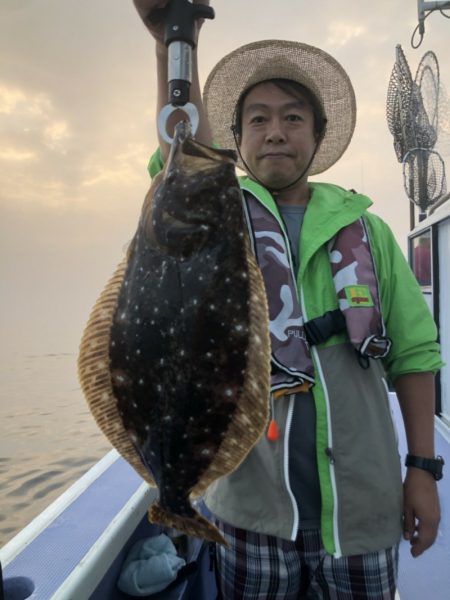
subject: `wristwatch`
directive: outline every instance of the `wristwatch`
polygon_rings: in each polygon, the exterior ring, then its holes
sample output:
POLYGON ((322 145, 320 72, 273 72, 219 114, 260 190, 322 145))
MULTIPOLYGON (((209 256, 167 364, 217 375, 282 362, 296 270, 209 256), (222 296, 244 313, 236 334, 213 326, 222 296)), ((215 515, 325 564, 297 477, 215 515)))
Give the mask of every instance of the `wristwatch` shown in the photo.
POLYGON ((443 466, 445 463, 443 458, 439 455, 435 458, 431 459, 429 458, 425 458, 407 454, 405 462, 405 466, 409 467, 410 466, 422 469, 428 471, 434 478, 437 481, 441 480, 443 476, 443 466))

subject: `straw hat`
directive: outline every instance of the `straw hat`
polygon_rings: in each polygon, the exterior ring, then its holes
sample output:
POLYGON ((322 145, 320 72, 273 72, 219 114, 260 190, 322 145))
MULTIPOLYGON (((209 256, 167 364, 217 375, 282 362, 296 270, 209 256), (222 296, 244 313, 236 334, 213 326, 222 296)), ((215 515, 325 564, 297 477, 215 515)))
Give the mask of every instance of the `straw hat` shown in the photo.
POLYGON ((204 90, 204 104, 212 131, 214 141, 224 148, 234 148, 234 140, 231 130, 235 108, 239 98, 243 92, 257 83, 274 78, 290 79, 300 83, 310 89, 317 99, 327 120, 326 131, 320 147, 313 161, 310 171, 311 175, 323 172, 335 163, 345 151, 353 134, 356 118, 356 104, 354 90, 347 74, 339 63, 327 53, 315 47, 303 43, 279 40, 265 40, 243 46, 224 57, 214 68, 207 79, 204 90))

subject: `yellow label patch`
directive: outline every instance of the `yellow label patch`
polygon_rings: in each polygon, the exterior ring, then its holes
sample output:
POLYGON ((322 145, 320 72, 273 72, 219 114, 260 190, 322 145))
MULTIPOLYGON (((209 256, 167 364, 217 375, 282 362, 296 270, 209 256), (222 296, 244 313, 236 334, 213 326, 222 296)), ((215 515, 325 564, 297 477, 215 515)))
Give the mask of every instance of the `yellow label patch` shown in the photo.
POLYGON ((370 307, 374 306, 374 304, 370 293, 369 286, 365 285, 355 285, 353 286, 347 286, 344 288, 347 299, 350 307, 370 307))

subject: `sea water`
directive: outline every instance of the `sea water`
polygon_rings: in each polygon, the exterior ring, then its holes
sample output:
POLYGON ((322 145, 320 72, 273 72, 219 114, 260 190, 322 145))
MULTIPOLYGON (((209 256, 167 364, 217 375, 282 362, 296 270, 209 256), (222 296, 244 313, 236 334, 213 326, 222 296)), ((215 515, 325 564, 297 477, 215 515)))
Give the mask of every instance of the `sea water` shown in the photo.
POLYGON ((76 365, 77 355, 72 353, 26 354, 15 353, 2 358, 0 371, 0 548, 7 542, 105 454, 112 448, 97 426, 88 408, 78 383, 76 365))

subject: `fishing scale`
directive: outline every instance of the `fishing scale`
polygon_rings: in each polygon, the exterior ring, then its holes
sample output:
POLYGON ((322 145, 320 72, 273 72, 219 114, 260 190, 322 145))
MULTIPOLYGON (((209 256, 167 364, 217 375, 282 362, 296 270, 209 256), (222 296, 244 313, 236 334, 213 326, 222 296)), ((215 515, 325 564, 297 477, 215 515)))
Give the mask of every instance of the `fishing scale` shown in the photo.
POLYGON ((212 7, 202 4, 193 4, 191 0, 172 0, 163 8, 153 10, 148 19, 155 24, 163 22, 165 25, 164 42, 168 49, 168 104, 163 107, 158 117, 158 129, 161 136, 167 143, 172 144, 173 140, 167 132, 167 124, 170 117, 176 110, 181 110, 186 113, 191 125, 192 134, 195 135, 199 124, 199 115, 197 107, 190 101, 190 87, 192 80, 192 51, 196 46, 195 37, 196 19, 213 19, 215 15, 212 7))

